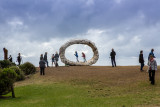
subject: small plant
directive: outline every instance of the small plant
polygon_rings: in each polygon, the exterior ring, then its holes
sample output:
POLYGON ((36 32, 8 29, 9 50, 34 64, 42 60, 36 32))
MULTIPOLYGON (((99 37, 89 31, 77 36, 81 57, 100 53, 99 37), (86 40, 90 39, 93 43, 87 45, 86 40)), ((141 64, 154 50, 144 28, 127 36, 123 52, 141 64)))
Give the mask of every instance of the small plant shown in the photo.
POLYGON ((36 68, 32 63, 28 62, 27 62, 19 66, 19 67, 24 73, 26 75, 34 74, 36 72, 36 68))
POLYGON ((9 68, 13 70, 16 72, 17 76, 16 81, 20 81, 25 79, 25 77, 24 73, 20 68, 16 66, 13 66, 9 68))
POLYGON ((10 92, 12 92, 12 97, 15 98, 14 88, 13 85, 17 77, 17 74, 14 72, 15 71, 9 68, 6 68, 0 71, 0 96, 7 94, 10 92))

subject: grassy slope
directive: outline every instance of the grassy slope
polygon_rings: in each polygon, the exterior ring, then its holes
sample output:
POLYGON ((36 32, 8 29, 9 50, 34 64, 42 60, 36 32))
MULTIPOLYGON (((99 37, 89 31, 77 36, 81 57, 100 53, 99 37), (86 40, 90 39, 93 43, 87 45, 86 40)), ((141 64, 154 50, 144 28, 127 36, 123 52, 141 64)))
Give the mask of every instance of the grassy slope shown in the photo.
POLYGON ((122 67, 114 69, 110 68, 88 67, 84 69, 84 73, 82 69, 78 70, 76 67, 77 71, 78 72, 72 71, 72 67, 67 68, 63 68, 54 69, 54 71, 51 71, 52 68, 48 69, 48 74, 44 77, 40 77, 39 74, 36 74, 29 79, 22 82, 16 83, 15 93, 17 98, 14 99, 10 98, 4 99, 0 99, 0 107, 57 107, 107 107, 138 106, 149 106, 147 107, 156 106, 160 106, 160 87, 159 70, 156 74, 156 85, 154 86, 150 85, 148 81, 147 74, 146 72, 136 72, 137 67, 125 68, 127 67, 122 67), (124 78, 122 74, 123 72, 127 73, 124 78), (108 70, 107 73, 102 70, 108 70), (117 71, 121 71, 118 74, 117 71), (64 73, 64 69, 66 70, 64 73), (136 71, 135 73, 132 72, 136 71), (108 79, 107 77, 108 74, 108 79))

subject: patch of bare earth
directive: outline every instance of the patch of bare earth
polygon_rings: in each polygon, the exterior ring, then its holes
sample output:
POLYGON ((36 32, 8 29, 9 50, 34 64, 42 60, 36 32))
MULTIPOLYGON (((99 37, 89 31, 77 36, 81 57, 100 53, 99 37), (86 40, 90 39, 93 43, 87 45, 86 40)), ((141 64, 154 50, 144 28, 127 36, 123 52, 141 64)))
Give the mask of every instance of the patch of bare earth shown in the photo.
MULTIPOLYGON (((143 81, 148 81, 149 77, 148 79, 147 66, 142 73, 139 69, 139 66, 121 66, 117 67, 103 66, 71 66, 69 67, 61 66, 59 67, 49 67, 45 69, 45 76, 41 76, 39 72, 38 72, 29 78, 31 79, 26 79, 25 81, 17 82, 16 85, 17 86, 25 85, 30 84, 38 84, 44 82, 52 83, 55 82, 75 82, 81 84, 81 82, 87 83, 90 82, 97 83, 95 84, 106 86, 122 86, 126 84, 132 84, 143 81)), ((156 73, 156 79, 159 79, 160 71, 159 69, 156 73)), ((37 68, 37 71, 39 71, 39 68, 37 68)), ((158 67, 159 68, 160 70, 160 67, 158 67)))

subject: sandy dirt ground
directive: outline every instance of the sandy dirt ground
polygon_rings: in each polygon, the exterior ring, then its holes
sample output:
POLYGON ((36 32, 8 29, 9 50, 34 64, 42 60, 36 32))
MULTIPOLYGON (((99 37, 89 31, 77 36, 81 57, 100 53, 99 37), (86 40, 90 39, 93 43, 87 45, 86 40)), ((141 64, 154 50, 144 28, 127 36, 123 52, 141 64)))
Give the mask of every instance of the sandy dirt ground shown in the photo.
MULTIPOLYGON (((45 76, 41 76, 39 72, 39 68, 37 68, 37 73, 33 75, 28 79, 27 79, 24 81, 18 82, 14 85, 18 86, 30 84, 38 84, 42 82, 64 82, 81 84, 81 82, 85 83, 91 82, 99 85, 100 86, 121 86, 125 85, 130 84, 134 85, 134 83, 145 81, 148 81, 149 84, 148 72, 147 74, 146 70, 147 72, 147 67, 144 67, 144 71, 142 72, 138 69, 141 67, 137 66, 120 66, 116 67, 104 66, 70 66, 68 67, 62 66, 58 67, 49 67, 45 69, 45 76)), ((158 68, 158 71, 156 71, 156 80, 159 80, 160 78, 160 65, 158 68)))

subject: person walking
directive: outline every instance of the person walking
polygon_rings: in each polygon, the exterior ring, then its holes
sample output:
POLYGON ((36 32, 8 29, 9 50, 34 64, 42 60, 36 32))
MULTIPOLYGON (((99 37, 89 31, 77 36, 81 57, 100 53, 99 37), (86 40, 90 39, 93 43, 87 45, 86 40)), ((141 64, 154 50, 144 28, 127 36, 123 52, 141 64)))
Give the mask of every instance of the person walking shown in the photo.
POLYGON ((9 59, 10 62, 12 62, 12 56, 10 55, 8 59, 9 59))
POLYGON ((55 65, 55 58, 54 53, 51 58, 52 62, 52 67, 54 62, 55 65))
POLYGON ((19 66, 21 64, 22 58, 20 53, 19 53, 17 58, 18 64, 19 66))
POLYGON ((116 67, 116 63, 115 59, 116 53, 112 47, 112 50, 110 54, 111 59, 112 67, 116 67))
POLYGON ((58 65, 59 55, 57 51, 54 57, 55 59, 55 67, 56 67, 60 66, 58 65))
POLYGON ((143 50, 141 50, 139 56, 139 62, 141 65, 140 70, 143 71, 144 63, 143 50))
POLYGON ((45 52, 44 59, 45 63, 46 61, 47 67, 49 67, 48 64, 47 53, 48 52, 45 52))
POLYGON ((43 54, 40 55, 40 60, 43 60, 43 54))
POLYGON ((45 75, 45 71, 46 65, 45 66, 46 62, 43 60, 45 59, 41 59, 39 62, 40 71, 40 75, 45 75))
POLYGON ((150 80, 152 85, 156 84, 155 83, 155 71, 157 71, 157 63, 155 59, 154 60, 154 56, 150 55, 148 64, 149 72, 149 80, 150 80))
POLYGON ((78 57, 78 52, 76 50, 74 56, 75 54, 76 58, 77 62, 79 62, 78 57))
POLYGON ((82 56, 84 60, 85 63, 86 61, 86 56, 82 51, 82 56))
POLYGON ((153 52, 154 52, 154 49, 152 47, 151 51, 148 56, 148 61, 150 57, 151 54, 153 57, 154 58, 156 58, 153 52))

